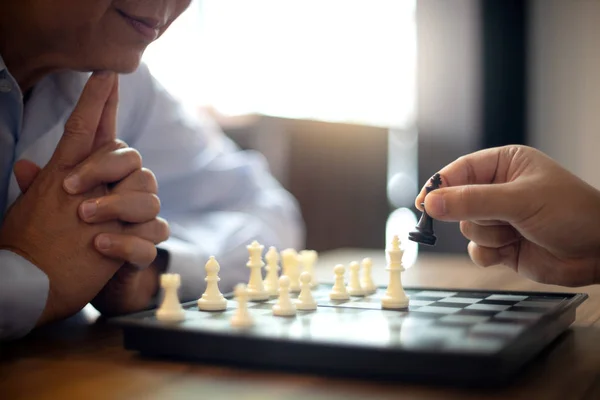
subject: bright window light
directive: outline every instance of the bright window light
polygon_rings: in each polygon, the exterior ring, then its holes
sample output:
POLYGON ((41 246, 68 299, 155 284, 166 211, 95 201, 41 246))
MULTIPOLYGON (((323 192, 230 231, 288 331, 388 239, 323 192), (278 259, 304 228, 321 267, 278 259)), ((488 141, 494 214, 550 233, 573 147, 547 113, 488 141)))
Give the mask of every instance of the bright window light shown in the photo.
POLYGON ((209 106, 226 115, 256 113, 282 117, 344 122, 402 128, 414 124, 416 73, 416 39, 415 0, 196 0, 162 38, 149 48, 144 57, 152 72, 171 93, 191 106, 209 106))

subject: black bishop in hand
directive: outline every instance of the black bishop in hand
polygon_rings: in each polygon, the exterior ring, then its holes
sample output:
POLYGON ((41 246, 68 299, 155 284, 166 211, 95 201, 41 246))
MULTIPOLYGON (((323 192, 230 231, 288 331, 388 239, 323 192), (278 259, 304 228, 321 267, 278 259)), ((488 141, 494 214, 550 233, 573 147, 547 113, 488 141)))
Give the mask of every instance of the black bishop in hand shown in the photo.
MULTIPOLYGON (((424 203, 420 203, 423 208, 422 215, 416 227, 416 231, 409 232, 409 239, 415 242, 431 246, 435 245, 437 239, 434 233, 433 226, 433 219, 427 213, 425 209, 424 203)), ((436 173, 430 180, 430 184, 425 189, 427 194, 440 187, 442 182, 440 174, 436 173)))

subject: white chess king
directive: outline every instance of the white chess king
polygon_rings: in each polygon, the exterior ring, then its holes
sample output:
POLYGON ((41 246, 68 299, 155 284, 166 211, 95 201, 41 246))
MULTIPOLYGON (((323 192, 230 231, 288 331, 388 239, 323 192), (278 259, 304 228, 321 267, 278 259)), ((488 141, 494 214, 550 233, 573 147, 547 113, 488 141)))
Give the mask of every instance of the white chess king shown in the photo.
POLYGON ((401 274, 405 270, 402 264, 403 251, 400 247, 400 241, 398 236, 394 236, 392 242, 392 247, 388 251, 389 259, 389 263, 386 269, 389 273, 389 283, 385 294, 382 300, 382 308, 389 309, 400 309, 407 308, 409 304, 409 299, 404 291, 402 283, 401 274))
POLYGON ((164 296, 160 307, 156 312, 156 316, 158 320, 170 322, 176 322, 184 320, 185 316, 185 313, 179 301, 178 294, 178 289, 180 286, 180 275, 176 274, 161 274, 160 281, 161 286, 164 291, 164 296))

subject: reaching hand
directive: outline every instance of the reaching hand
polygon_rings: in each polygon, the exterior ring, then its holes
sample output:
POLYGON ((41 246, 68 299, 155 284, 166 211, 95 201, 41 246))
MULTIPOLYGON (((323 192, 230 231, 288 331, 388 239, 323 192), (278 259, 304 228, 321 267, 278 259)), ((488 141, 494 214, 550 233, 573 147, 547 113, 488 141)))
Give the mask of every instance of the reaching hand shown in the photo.
POLYGON ((30 183, 27 192, 20 196, 10 208, 0 229, 0 248, 10 250, 24 257, 46 273, 49 279, 50 288, 46 305, 38 324, 72 315, 87 304, 105 285, 123 263, 103 256, 94 249, 93 240, 100 232, 123 233, 122 224, 116 221, 97 224, 87 224, 78 217, 77 210, 82 201, 92 196, 97 197, 103 195, 104 185, 84 195, 68 195, 63 188, 63 180, 74 168, 89 156, 97 140, 101 140, 106 134, 106 127, 113 125, 116 114, 116 75, 109 73, 95 73, 88 81, 76 106, 65 127, 65 131, 50 161, 36 176, 31 168, 25 167, 21 176, 30 183))
POLYGON ((540 151, 524 146, 508 146, 479 151, 460 158, 439 171, 442 179, 442 187, 426 195, 424 188, 415 201, 418 208, 424 200, 427 213, 435 219, 446 221, 460 221, 461 232, 470 242, 468 248, 469 255, 476 264, 483 266, 503 264, 531 279, 544 283, 568 286, 579 286, 600 283, 600 192, 566 170, 540 151))

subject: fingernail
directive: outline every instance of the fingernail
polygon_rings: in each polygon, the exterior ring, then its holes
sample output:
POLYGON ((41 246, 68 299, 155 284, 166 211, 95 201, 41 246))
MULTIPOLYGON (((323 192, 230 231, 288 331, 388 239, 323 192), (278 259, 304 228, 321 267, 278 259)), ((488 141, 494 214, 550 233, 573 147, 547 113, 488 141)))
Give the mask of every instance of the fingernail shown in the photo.
POLYGON ((79 178, 77 175, 73 174, 66 177, 63 184, 66 191, 72 194, 78 193, 77 192, 79 185, 79 178))
POLYGON ((97 240, 97 245, 99 249, 99 250, 103 250, 105 251, 110 249, 111 243, 110 239, 108 236, 104 235, 100 235, 97 240))
POLYGON ((85 202, 84 202, 81 207, 82 214, 85 219, 88 219, 92 217, 96 214, 97 208, 97 204, 96 200, 90 200, 85 202))
POLYGON ((447 211, 445 201, 443 195, 433 194, 435 193, 430 193, 426 198, 427 208, 426 206, 426 211, 430 214, 438 216, 446 215, 447 211))

